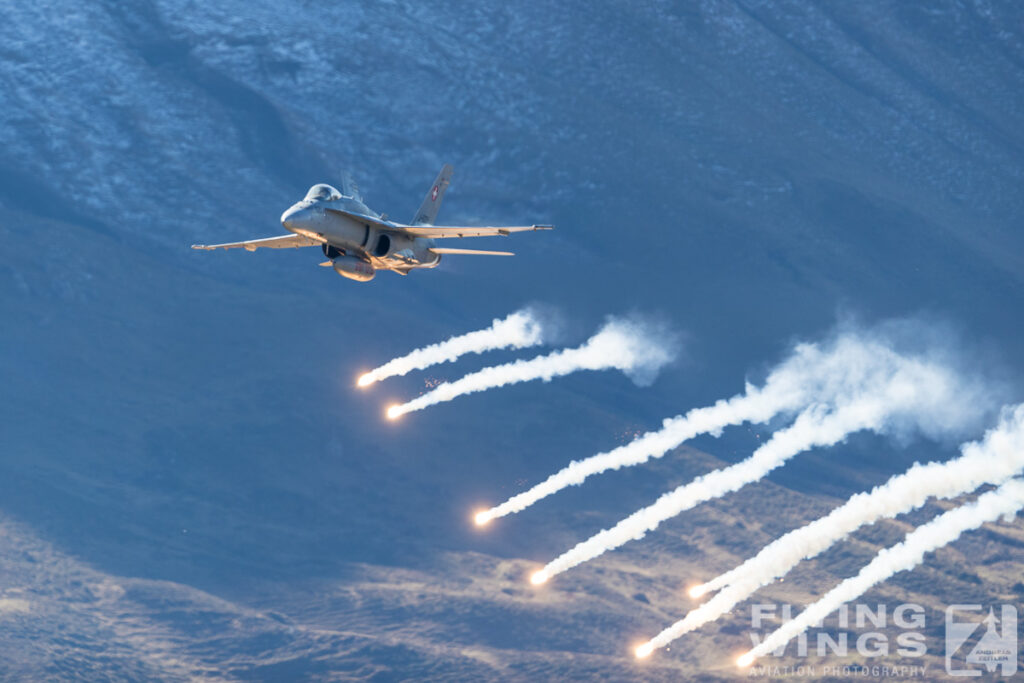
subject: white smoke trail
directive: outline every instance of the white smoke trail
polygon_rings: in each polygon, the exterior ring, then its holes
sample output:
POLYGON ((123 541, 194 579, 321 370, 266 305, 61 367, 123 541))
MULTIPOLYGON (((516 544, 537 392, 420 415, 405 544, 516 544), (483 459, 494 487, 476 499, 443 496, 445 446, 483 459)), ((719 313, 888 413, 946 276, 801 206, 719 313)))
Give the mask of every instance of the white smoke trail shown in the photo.
POLYGON ((646 433, 624 446, 570 464, 544 481, 496 506, 478 513, 475 518, 477 524, 484 524, 496 518, 521 511, 542 499, 572 485, 580 485, 589 476, 610 470, 641 464, 652 458, 659 458, 683 442, 701 434, 720 435, 723 428, 748 422, 763 423, 780 414, 789 414, 814 402, 826 401, 864 383, 881 364, 897 364, 898 358, 887 346, 856 334, 844 334, 826 345, 800 344, 787 359, 770 372, 762 388, 747 384, 745 393, 664 421, 662 429, 646 433))
POLYGON ((1024 404, 1004 411, 998 426, 988 432, 983 439, 962 446, 962 456, 945 463, 916 464, 906 472, 867 492, 854 495, 847 502, 824 517, 780 537, 738 567, 690 590, 693 597, 721 588, 721 592, 641 646, 645 653, 663 647, 685 634, 719 618, 764 585, 782 577, 802 560, 816 556, 860 527, 883 518, 891 518, 922 506, 931 497, 952 498, 974 490, 984 484, 1000 484, 1024 471, 1024 404))
POLYGON ((464 355, 506 348, 520 349, 541 344, 544 340, 544 326, 531 309, 526 309, 512 313, 504 319, 495 319, 490 327, 451 338, 445 341, 430 345, 393 360, 360 376, 358 386, 364 387, 389 377, 402 376, 414 370, 421 370, 434 365, 451 362, 464 355))
POLYGON ((700 503, 723 495, 761 478, 793 456, 810 448, 834 445, 855 431, 868 430, 881 431, 892 427, 915 428, 929 430, 945 419, 957 420, 957 408, 966 412, 958 420, 973 412, 956 376, 945 367, 917 359, 899 357, 894 367, 891 357, 863 375, 863 384, 850 394, 837 397, 831 410, 818 403, 802 412, 790 427, 777 432, 745 461, 703 476, 664 495, 653 504, 634 513, 610 529, 603 530, 552 561, 532 576, 531 581, 536 584, 635 539, 639 539, 668 519, 700 503))
POLYGON ((581 370, 619 369, 639 384, 652 382, 660 369, 675 358, 675 346, 662 330, 640 321, 611 318, 598 332, 579 347, 562 350, 528 360, 520 360, 503 365, 485 368, 455 381, 441 384, 431 391, 404 404, 391 406, 386 415, 392 419, 459 396, 516 383, 540 379, 546 381, 581 370))
POLYGON ((923 505, 931 497, 952 498, 974 490, 984 484, 997 484, 1020 473, 1024 466, 1024 404, 1005 411, 998 426, 988 432, 982 441, 963 444, 961 457, 942 463, 915 464, 906 472, 867 492, 855 494, 847 502, 824 517, 780 537, 738 567, 690 590, 694 598, 732 584, 749 574, 764 579, 764 583, 781 577, 800 560, 813 558, 861 526, 909 512, 923 505))
POLYGON ((855 599, 877 584, 902 571, 912 569, 922 562, 926 553, 936 550, 956 540, 961 534, 1002 517, 1011 518, 1024 507, 1024 480, 1012 479, 995 490, 980 496, 975 502, 963 505, 945 513, 909 533, 903 542, 879 552, 874 559, 855 576, 846 579, 796 617, 773 632, 754 648, 738 659, 739 666, 748 666, 756 658, 776 649, 826 617, 845 603, 855 599))

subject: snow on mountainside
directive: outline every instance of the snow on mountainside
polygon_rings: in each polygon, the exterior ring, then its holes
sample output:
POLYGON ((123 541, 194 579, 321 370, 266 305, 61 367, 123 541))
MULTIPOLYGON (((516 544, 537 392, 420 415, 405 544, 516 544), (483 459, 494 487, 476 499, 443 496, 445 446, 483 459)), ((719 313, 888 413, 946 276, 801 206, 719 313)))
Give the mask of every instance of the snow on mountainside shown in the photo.
POLYGON ((603 202, 645 201, 666 209, 669 199, 707 203, 700 195, 717 191, 748 208, 763 206, 778 211, 807 171, 796 159, 813 148, 817 172, 854 185, 875 174, 867 189, 895 202, 925 195, 942 197, 951 213, 966 210, 992 223, 975 231, 998 239, 1022 208, 1020 98, 1024 52, 1016 33, 1014 8, 893 8, 885 13, 869 6, 821 8, 790 2, 712 3, 686 11, 662 2, 608 7, 589 3, 492 7, 471 3, 401 6, 378 2, 286 12, 278 3, 156 2, 18 7, 0 29, 7 54, 0 82, 4 171, 40 188, 61 187, 60 200, 103 222, 136 234, 154 223, 194 236, 223 221, 226 207, 235 226, 274 225, 272 208, 286 205, 305 179, 353 165, 378 196, 419 197, 426 169, 450 158, 471 171, 463 192, 480 200, 553 210, 562 201, 597 190, 603 202), (153 202, 175 209, 153 217, 153 202))
MULTIPOLYGON (((509 7, 471 3, 413 4, 366 3, 287 10, 275 3, 154 3, 18 7, 0 29, 6 57, 0 72, 0 201, 11 208, 108 231, 138 248, 169 247, 167 257, 211 273, 246 273, 248 261, 183 253, 182 246, 280 233, 277 217, 314 182, 337 180, 343 167, 353 170, 373 208, 408 219, 440 164, 452 161, 457 174, 440 222, 554 222, 560 229, 542 239, 517 239, 516 249, 536 263, 522 298, 542 296, 568 279, 610 309, 633 304, 635 290, 685 292, 680 318, 754 319, 767 330, 759 345, 799 329, 818 328, 840 300, 873 314, 946 307, 1001 336, 1014 337, 1001 314, 977 301, 1019 297, 1024 239, 1020 233, 1024 70, 1017 8, 1011 3, 910 7, 819 5, 797 2, 568 4, 509 7), (753 291, 792 301, 776 327, 753 291)), ((495 274, 503 291, 524 285, 512 267, 495 274)), ((450 260, 447 268, 484 273, 484 263, 450 260)), ((285 256, 268 263, 279 276, 294 270, 285 256)), ((709 337, 729 332, 723 324, 695 331, 709 337)))

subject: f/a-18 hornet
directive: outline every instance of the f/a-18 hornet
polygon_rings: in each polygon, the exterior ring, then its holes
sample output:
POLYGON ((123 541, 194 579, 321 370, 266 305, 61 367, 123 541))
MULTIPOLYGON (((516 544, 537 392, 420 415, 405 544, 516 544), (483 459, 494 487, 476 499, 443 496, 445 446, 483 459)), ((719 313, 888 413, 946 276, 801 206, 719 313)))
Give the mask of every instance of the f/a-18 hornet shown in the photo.
POLYGON ((328 260, 318 265, 332 267, 341 276, 361 282, 371 281, 378 270, 388 270, 404 275, 415 269, 437 267, 443 254, 492 255, 514 255, 510 252, 435 247, 435 239, 506 235, 516 232, 553 229, 546 225, 499 227, 445 227, 433 225, 453 171, 451 165, 444 165, 410 224, 395 223, 368 208, 364 203, 354 182, 347 175, 343 182, 343 193, 328 184, 313 185, 302 200, 285 211, 281 217, 282 224, 291 234, 274 237, 213 245, 193 245, 194 249, 204 250, 242 248, 251 251, 261 248, 290 248, 319 246, 328 260))

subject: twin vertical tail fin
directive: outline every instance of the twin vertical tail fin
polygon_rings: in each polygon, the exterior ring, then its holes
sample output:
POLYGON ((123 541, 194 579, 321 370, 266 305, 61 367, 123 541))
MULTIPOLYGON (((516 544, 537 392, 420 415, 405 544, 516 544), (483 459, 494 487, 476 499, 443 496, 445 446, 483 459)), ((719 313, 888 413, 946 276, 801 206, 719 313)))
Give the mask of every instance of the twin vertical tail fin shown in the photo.
POLYGON ((342 193, 346 196, 351 197, 361 202, 363 201, 359 187, 349 171, 345 170, 341 174, 342 180, 342 193))
POLYGON ((444 165, 420 206, 411 225, 432 225, 436 218, 444 194, 450 182, 453 171, 452 166, 444 165))

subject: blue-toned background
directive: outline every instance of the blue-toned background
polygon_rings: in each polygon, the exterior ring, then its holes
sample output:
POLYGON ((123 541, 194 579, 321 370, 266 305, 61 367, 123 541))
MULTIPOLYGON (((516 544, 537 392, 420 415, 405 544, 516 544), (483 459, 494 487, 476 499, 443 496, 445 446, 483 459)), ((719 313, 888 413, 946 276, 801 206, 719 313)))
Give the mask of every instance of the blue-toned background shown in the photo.
MULTIPOLYGON (((758 437, 745 427, 643 469, 604 476, 479 534, 468 522, 473 506, 500 501, 570 461, 624 442, 669 416, 741 390, 798 339, 819 337, 847 313, 869 320, 920 314, 959 330, 973 352, 1012 374, 1024 356, 1020 313, 1024 304, 1024 10, 1015 2, 618 2, 484 3, 75 2, 7 6, 0 25, 0 665, 8 677, 71 679, 524 678, 731 676, 728 654, 750 642, 743 628, 710 628, 637 669, 627 645, 676 619, 689 605, 677 588, 691 573, 723 571, 768 539, 919 457, 948 456, 952 448, 923 443, 907 451, 869 437, 797 459, 766 484, 708 506, 538 592, 524 585, 525 571, 696 473, 744 455, 758 437), (687 335, 684 356, 650 388, 639 389, 618 373, 590 373, 476 395, 386 424, 381 406, 417 394, 426 382, 513 357, 501 352, 355 391, 355 375, 415 347, 480 327, 531 301, 557 306, 566 316, 565 344, 585 339, 606 314, 636 311, 661 316, 687 335), (315 182, 337 183, 351 169, 371 207, 408 221, 442 163, 457 168, 439 223, 555 223, 557 230, 458 246, 514 249, 516 259, 448 258, 440 269, 358 285, 317 266, 318 250, 194 253, 188 245, 279 235, 278 216, 315 182)), ((1002 540, 981 534, 968 562, 942 556, 901 581, 936 600, 1006 599, 1012 571, 974 573, 979 554, 1002 540)), ((899 535, 895 527, 866 531, 858 546, 827 555, 811 574, 819 591, 899 535)), ((1021 545, 998 546, 1020 568, 1021 545)))

